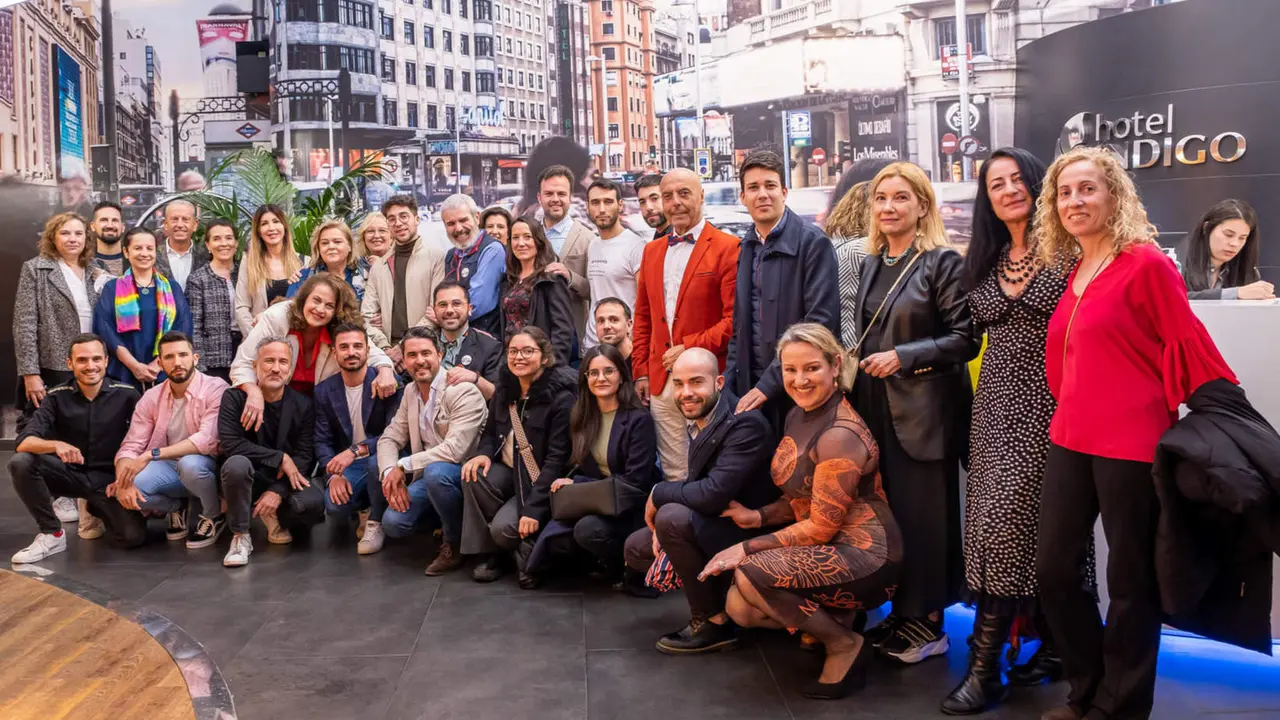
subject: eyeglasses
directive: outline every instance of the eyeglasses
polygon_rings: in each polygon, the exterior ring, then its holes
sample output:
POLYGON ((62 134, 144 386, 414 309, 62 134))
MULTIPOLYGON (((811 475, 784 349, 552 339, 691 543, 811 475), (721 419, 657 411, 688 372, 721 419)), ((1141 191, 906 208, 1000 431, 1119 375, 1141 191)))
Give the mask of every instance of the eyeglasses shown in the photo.
POLYGON ((541 351, 535 347, 509 347, 506 354, 508 358, 513 358, 530 359, 536 356, 541 351))
POLYGON ((617 368, 612 367, 608 367, 601 370, 589 370, 586 376, 590 379, 611 378, 618 374, 617 368))

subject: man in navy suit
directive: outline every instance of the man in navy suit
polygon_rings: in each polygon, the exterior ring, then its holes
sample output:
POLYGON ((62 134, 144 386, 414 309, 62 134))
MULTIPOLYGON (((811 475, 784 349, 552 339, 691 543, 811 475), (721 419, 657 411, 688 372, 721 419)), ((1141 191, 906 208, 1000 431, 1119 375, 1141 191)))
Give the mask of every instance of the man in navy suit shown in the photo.
POLYGON ((379 437, 394 415, 400 401, 400 391, 388 398, 377 398, 371 387, 376 371, 368 366, 368 338, 364 327, 343 324, 336 329, 333 338, 341 372, 318 384, 315 389, 315 447, 318 464, 318 476, 324 479, 326 512, 344 527, 350 523, 352 510, 359 510, 362 517, 356 533, 360 535, 359 554, 374 554, 382 547, 381 517, 387 506, 381 494, 377 476, 376 448, 379 437))

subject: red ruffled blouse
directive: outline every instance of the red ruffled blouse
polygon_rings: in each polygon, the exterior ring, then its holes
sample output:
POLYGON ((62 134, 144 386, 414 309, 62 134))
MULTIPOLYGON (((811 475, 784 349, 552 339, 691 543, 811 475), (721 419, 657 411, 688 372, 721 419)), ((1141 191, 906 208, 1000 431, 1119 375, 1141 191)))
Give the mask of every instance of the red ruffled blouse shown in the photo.
POLYGON ((1071 287, 1079 267, 1070 274, 1067 287, 1050 321, 1046 347, 1046 370, 1049 386, 1058 403, 1050 428, 1050 441, 1069 450, 1113 459, 1153 462, 1158 441, 1177 419, 1179 406, 1203 383, 1220 378, 1239 383, 1204 327, 1191 310, 1183 280, 1172 261, 1155 244, 1139 244, 1122 251, 1088 286, 1076 310, 1077 297, 1071 287))

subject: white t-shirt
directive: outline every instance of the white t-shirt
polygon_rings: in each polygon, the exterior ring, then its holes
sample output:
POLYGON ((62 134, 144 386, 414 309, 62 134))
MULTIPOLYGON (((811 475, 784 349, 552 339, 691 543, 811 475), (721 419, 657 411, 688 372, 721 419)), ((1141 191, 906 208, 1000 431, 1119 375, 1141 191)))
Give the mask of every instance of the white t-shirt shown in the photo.
POLYGON ((599 238, 588 247, 587 277, 590 287, 590 315, 587 319, 583 348, 588 349, 598 344, 594 320, 594 311, 597 303, 607 297, 617 297, 626 302, 629 309, 634 310, 637 293, 637 275, 641 266, 646 241, 630 230, 624 229, 622 233, 611 239, 599 238))
POLYGON ((172 413, 168 425, 166 435, 166 446, 176 445, 186 439, 188 435, 186 427, 185 414, 186 396, 182 398, 173 398, 171 406, 172 413))
MULTIPOLYGON (((77 275, 74 269, 65 262, 59 259, 58 264, 72 295, 79 319, 80 332, 87 333, 92 331, 92 320, 93 308, 90 304, 83 277, 77 275)), ((81 272, 87 272, 86 268, 81 272)))
POLYGON ((352 445, 366 441, 367 437, 363 426, 362 405, 364 393, 364 385, 354 387, 344 386, 347 404, 352 430, 352 445))

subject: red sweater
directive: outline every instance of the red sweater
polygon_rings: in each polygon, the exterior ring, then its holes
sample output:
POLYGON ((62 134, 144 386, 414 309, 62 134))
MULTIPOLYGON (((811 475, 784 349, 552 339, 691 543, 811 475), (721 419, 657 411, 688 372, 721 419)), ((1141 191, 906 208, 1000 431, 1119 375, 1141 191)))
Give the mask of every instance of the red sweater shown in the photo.
POLYGON ((1184 281, 1173 263, 1155 244, 1140 244, 1123 251, 1087 286, 1067 338, 1067 327, 1077 300, 1071 286, 1077 271, 1071 272, 1068 287, 1051 319, 1046 346, 1046 370, 1049 386, 1058 403, 1050 428, 1051 442, 1069 450, 1115 459, 1152 463, 1159 439, 1176 421, 1179 406, 1203 383, 1220 378, 1239 383, 1188 303, 1184 281))

